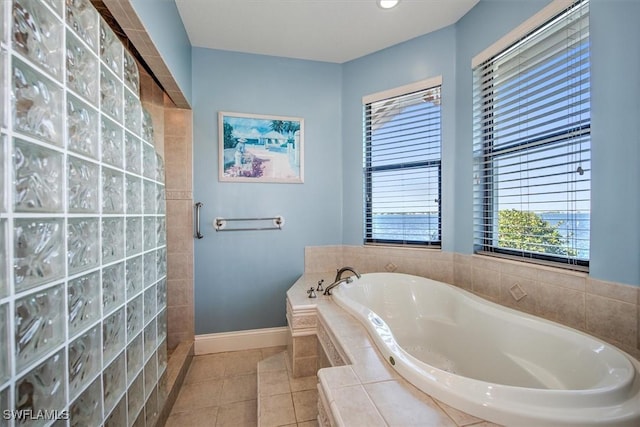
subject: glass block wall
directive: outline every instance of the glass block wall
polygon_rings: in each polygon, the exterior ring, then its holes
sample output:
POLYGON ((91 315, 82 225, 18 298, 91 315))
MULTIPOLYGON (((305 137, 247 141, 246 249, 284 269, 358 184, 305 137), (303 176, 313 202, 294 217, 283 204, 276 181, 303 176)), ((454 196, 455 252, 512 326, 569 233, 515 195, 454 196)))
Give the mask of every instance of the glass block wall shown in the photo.
POLYGON ((154 148, 152 118, 142 107, 139 98, 140 80, 136 63, 88 0, 0 0, 0 98, 0 381, 0 426, 112 426, 153 425, 164 398, 159 390, 167 364, 166 335, 166 240, 163 161, 154 148))

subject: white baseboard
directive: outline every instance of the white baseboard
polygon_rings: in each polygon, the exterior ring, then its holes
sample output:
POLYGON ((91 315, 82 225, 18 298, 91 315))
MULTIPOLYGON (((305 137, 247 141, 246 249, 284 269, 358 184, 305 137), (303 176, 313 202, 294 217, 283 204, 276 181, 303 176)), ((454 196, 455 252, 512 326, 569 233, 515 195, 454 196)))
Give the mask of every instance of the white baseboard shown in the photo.
POLYGON ((269 328, 199 335, 195 336, 194 351, 196 355, 261 348, 287 345, 287 338, 289 331, 289 327, 278 327, 276 328, 269 328))

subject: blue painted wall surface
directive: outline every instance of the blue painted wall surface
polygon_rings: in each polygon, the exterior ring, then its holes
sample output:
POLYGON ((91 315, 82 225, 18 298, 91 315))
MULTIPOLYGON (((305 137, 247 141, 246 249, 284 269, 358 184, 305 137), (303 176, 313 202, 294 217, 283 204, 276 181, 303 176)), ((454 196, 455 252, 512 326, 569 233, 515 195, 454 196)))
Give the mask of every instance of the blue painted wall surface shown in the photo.
POLYGON ((307 61, 193 48, 194 200, 203 202, 202 223, 205 239, 195 241, 195 334, 285 326, 285 292, 304 271, 304 246, 338 244, 341 240, 342 158, 341 151, 341 67, 336 64, 307 61), (302 117, 304 121, 304 184, 218 183, 218 134, 217 115, 219 111, 302 117), (283 231, 215 232, 211 224, 215 217, 263 217, 283 214, 286 222, 283 231))
POLYGON ((130 0, 133 7, 156 47, 183 93, 187 101, 191 104, 192 96, 191 45, 174 0, 130 0))
POLYGON ((640 26, 640 1, 616 0, 592 0, 590 8, 590 30, 592 49, 591 79, 592 83, 592 217, 590 275, 598 279, 640 285, 640 26))
MULTIPOLYGON (((443 77, 443 250, 469 254, 473 252, 472 177, 472 88, 471 59, 548 4, 548 0, 483 0, 457 24, 341 65, 197 49, 193 50, 194 165, 196 171, 195 198, 205 203, 202 220, 208 223, 216 216, 245 216, 283 214, 288 222, 282 232, 216 233, 207 225, 207 238, 196 242, 196 334, 284 325, 284 292, 303 271, 303 247, 313 245, 362 244, 362 96, 439 75, 443 77), (219 183, 217 179, 217 115, 218 110, 300 116, 306 119, 305 185, 262 184, 258 185, 219 183)), ((634 20, 640 15, 640 2, 621 0, 591 0, 592 82, 592 208, 591 277, 640 286, 640 79, 640 28, 634 20)))

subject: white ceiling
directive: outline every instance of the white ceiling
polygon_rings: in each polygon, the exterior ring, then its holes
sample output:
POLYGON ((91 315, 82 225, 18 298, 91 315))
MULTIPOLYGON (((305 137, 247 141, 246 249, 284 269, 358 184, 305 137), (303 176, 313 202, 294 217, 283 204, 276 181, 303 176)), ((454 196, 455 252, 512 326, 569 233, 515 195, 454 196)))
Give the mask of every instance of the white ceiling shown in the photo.
POLYGON ((192 45, 198 47, 338 63, 345 62, 453 24, 472 8, 480 0, 401 0, 396 9, 384 10, 378 7, 375 0, 175 0, 192 45))

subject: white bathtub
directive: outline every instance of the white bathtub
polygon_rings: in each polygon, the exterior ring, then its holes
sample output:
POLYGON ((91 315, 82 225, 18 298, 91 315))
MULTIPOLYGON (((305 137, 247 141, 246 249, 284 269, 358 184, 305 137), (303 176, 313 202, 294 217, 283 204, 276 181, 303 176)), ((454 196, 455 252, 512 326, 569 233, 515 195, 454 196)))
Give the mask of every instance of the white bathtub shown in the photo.
POLYGON ((576 330, 495 304, 450 285, 421 277, 394 273, 370 273, 348 284, 344 283, 334 289, 334 301, 363 322, 383 355, 403 377, 423 391, 451 406, 490 421, 511 426, 640 426, 640 363, 611 345, 576 330))

